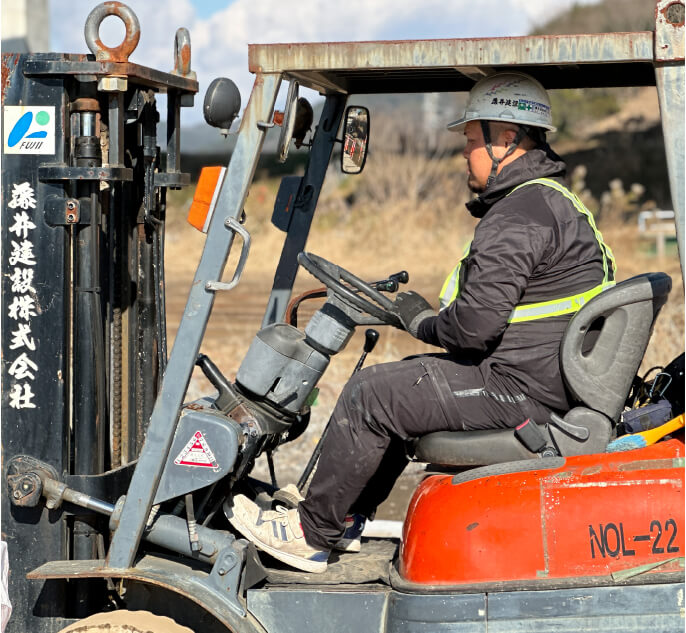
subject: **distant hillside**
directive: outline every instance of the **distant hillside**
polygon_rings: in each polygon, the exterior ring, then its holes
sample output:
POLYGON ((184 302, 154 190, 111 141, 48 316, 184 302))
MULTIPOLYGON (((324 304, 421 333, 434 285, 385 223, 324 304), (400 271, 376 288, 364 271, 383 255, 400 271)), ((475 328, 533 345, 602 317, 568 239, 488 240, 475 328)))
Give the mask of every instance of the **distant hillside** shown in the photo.
MULTIPOLYGON (((647 31, 654 30, 655 0, 603 0, 595 4, 577 5, 540 26, 532 34, 564 34, 608 32, 647 31)), ((627 102, 641 94, 640 90, 628 88, 561 91, 551 93, 552 103, 560 138, 578 137, 579 133, 596 121, 620 112, 627 102)), ((656 107, 655 118, 659 123, 659 114, 656 107)))
MULTIPOLYGON (((641 202, 653 201, 658 207, 671 208, 671 200, 657 94, 655 88, 609 88, 550 92, 558 130, 556 148, 562 155, 571 170, 578 165, 585 165, 588 170, 585 183, 597 198, 606 190, 611 179, 620 178, 626 187, 635 182, 642 184, 646 190, 641 202)), ((605 0, 595 4, 575 6, 536 29, 533 34, 563 34, 605 32, 650 31, 654 28, 655 1, 651 0, 605 0)))
POLYGON ((584 5, 577 5, 542 25, 533 31, 534 35, 546 34, 550 35, 559 34, 643 31, 652 31, 654 27, 655 17, 654 18, 655 4, 654 0, 604 0, 596 4, 584 5))

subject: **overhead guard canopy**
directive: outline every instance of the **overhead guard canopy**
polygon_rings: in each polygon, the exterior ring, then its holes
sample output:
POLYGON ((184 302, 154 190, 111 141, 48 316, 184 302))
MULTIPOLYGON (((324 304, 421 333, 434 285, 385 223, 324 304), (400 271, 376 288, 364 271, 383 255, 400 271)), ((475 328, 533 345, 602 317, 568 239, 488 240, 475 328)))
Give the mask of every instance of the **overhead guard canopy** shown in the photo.
POLYGON ((371 94, 413 92, 446 92, 467 91, 481 78, 499 71, 514 70, 532 75, 548 89, 655 85, 654 54, 654 32, 632 32, 571 35, 400 41, 249 45, 249 70, 254 73, 284 73, 300 82, 302 86, 324 93, 371 94))

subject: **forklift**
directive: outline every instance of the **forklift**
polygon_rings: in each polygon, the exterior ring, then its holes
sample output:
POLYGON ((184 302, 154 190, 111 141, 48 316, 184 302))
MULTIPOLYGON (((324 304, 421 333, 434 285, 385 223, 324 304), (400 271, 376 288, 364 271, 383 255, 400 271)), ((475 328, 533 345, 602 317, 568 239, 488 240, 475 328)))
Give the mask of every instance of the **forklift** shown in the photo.
MULTIPOLYGON (((171 353, 167 352, 164 265, 166 191, 191 184, 181 169, 180 114, 198 92, 187 29, 176 31, 172 72, 162 72, 127 61, 142 35, 135 13, 118 1, 99 4, 86 19, 85 38, 91 54, 3 54, 2 287, 2 539, 8 543, 12 613, 7 632, 281 633, 349 630, 368 631, 683 631, 684 621, 684 435, 625 452, 609 452, 655 322, 673 284, 665 273, 639 274, 592 299, 571 319, 561 347, 562 371, 577 406, 540 427, 545 446, 533 446, 512 429, 431 434, 415 441, 414 459, 444 468, 421 483, 410 504, 401 539, 365 539, 360 553, 335 556, 324 574, 308 574, 284 568, 233 531, 229 522, 233 494, 249 494, 265 507, 284 502, 283 492, 251 476, 256 458, 300 436, 309 423, 313 394, 333 355, 345 348, 357 326, 399 325, 391 297, 406 274, 370 283, 305 248, 324 178, 336 150, 344 174, 360 173, 368 156, 369 110, 348 101, 356 95, 469 91, 476 81, 496 71, 522 71, 551 89, 656 85, 659 98, 682 273, 684 266, 684 4, 679 0, 657 0, 653 32, 473 39, 250 45, 249 66, 255 80, 229 164, 216 173, 191 220, 207 237, 171 353), (232 383, 200 348, 217 292, 231 292, 240 282, 251 242, 243 209, 268 129, 280 125, 279 159, 311 132, 305 174, 282 178, 271 222, 286 234, 262 322, 232 383), (326 286, 326 301, 300 329, 292 286, 300 266, 326 286), (127 34, 119 47, 106 47, 98 36, 102 20, 112 15, 122 19, 127 34), (205 374, 210 395, 188 402, 186 393, 195 366, 205 374), (300 87, 321 93, 324 106, 316 121, 300 87), (157 94, 167 94, 166 131, 158 137, 157 94), (224 269, 238 235, 241 251, 230 280, 224 269), (274 113, 281 82, 289 82, 284 113, 274 113), (585 344, 589 329, 597 334, 592 347, 585 344)), ((218 78, 207 89, 203 110, 208 123, 227 133, 241 110, 240 94, 231 79, 218 78)))

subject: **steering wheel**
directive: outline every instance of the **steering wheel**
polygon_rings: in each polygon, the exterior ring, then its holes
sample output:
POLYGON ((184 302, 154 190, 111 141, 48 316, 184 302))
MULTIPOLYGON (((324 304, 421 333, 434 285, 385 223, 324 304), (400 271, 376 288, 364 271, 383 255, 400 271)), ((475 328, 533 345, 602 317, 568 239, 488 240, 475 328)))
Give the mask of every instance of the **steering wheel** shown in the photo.
MULTIPOLYGON (((297 258, 300 265, 320 281, 346 306, 352 307, 357 312, 363 312, 377 319, 379 323, 403 328, 395 311, 394 303, 385 295, 374 288, 369 284, 348 271, 317 255, 311 253, 301 252, 297 258)), ((348 316, 359 324, 373 324, 368 321, 362 321, 354 314, 347 312, 348 316)))

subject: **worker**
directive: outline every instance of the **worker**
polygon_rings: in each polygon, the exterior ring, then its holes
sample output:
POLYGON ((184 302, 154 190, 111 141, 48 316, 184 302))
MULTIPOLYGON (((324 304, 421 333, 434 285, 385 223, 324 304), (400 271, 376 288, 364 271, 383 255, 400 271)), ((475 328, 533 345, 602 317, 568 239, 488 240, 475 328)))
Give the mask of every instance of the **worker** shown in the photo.
POLYGON ((400 361, 368 367, 354 375, 344 389, 334 409, 320 460, 305 499, 295 508, 264 511, 243 495, 235 497, 232 524, 259 548, 298 570, 324 572, 331 549, 357 550, 365 520, 373 517, 407 463, 406 441, 437 431, 461 431, 514 427, 527 419, 547 422, 551 411, 566 412, 571 406, 560 371, 559 346, 568 321, 583 303, 614 283, 614 258, 585 206, 564 185, 565 165, 546 143, 546 131, 554 131, 549 98, 541 83, 522 73, 498 73, 481 80, 471 89, 463 118, 448 124, 448 129, 465 133, 468 186, 477 196, 466 205, 472 215, 480 219, 467 252, 443 285, 438 314, 425 299, 413 291, 400 293, 394 303, 405 330, 423 342, 443 348, 444 353, 414 356, 400 361))

